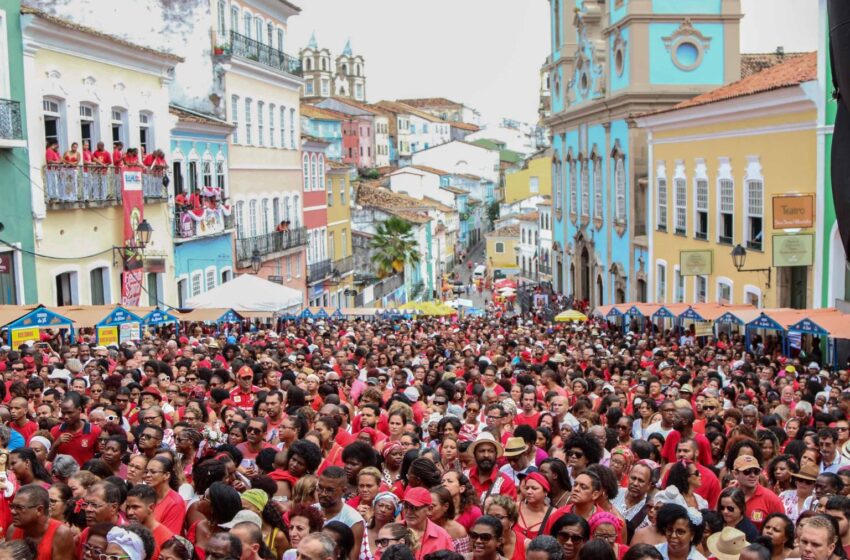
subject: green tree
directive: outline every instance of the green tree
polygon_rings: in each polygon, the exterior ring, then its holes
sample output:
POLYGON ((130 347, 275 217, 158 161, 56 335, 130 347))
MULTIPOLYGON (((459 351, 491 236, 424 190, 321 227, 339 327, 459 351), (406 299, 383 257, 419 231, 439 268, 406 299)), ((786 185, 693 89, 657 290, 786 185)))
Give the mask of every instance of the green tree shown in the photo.
POLYGON ((487 215, 491 226, 499 219, 500 215, 500 207, 498 201, 494 201, 488 205, 487 210, 487 215))
POLYGON ((370 242, 370 247, 374 249, 374 262, 377 274, 380 278, 384 278, 392 274, 399 273, 403 274, 405 264, 418 262, 420 256, 417 242, 414 238, 412 225, 407 221, 401 218, 393 216, 378 225, 375 236, 370 242))

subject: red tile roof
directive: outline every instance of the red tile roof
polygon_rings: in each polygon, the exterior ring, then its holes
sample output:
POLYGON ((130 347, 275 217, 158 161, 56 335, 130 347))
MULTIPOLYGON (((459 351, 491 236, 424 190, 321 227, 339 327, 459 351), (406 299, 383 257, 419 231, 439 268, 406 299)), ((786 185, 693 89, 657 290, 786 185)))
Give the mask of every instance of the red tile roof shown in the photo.
POLYGON ((534 211, 516 216, 516 219, 523 221, 536 222, 539 218, 539 214, 537 211, 534 211))
POLYGON ((396 101, 415 107, 439 107, 450 106, 459 107, 463 105, 445 98, 441 98, 428 98, 400 99, 396 101))
POLYGON ((807 54, 803 52, 785 53, 742 53, 740 61, 741 67, 741 78, 745 78, 751 75, 786 61, 807 54))
POLYGON ((332 110, 321 108, 313 105, 302 103, 301 106, 301 114, 310 118, 329 120, 346 120, 350 117, 343 113, 332 110))
POLYGON ((467 130, 472 132, 476 132, 480 130, 480 127, 476 125, 471 123, 459 122, 451 122, 451 127, 458 128, 462 130, 467 130))
POLYGON ((651 114, 655 114, 708 104, 797 85, 817 79, 817 53, 811 52, 773 66, 735 82, 710 91, 679 103, 671 108, 662 110, 651 114))
POLYGON ((520 233, 520 227, 517 223, 499 228, 491 232, 485 233, 485 237, 519 237, 520 233))
POLYGON ((422 208, 426 205, 421 201, 409 196, 393 192, 380 186, 378 181, 373 182, 361 182, 357 189, 357 204, 364 206, 372 206, 405 219, 410 222, 420 224, 427 223, 431 219, 422 208))

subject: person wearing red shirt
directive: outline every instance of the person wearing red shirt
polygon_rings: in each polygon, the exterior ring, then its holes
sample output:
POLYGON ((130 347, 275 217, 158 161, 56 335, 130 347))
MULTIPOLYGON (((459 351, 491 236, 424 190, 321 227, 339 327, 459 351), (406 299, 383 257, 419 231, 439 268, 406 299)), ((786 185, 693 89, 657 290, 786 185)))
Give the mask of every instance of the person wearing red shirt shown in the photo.
POLYGON ((746 515, 760 531, 768 515, 772 513, 784 513, 785 509, 783 504, 776 494, 759 483, 759 477, 761 473, 761 467, 757 459, 749 455, 741 455, 735 460, 733 472, 739 488, 743 489, 746 499, 746 515))
POLYGON ((143 480, 145 484, 153 488, 156 493, 156 502, 153 512, 154 519, 163 524, 175 534, 181 534, 186 514, 186 504, 180 495, 170 487, 170 480, 176 476, 175 464, 167 457, 159 455, 148 461, 143 480))
POLYGON ((154 540, 154 552, 152 558, 159 558, 161 546, 176 534, 170 529, 155 519, 154 511, 157 500, 157 495, 155 490, 146 484, 139 484, 132 487, 128 493, 125 503, 126 514, 129 521, 141 524, 151 532, 154 540))
POLYGON ((37 544, 36 560, 72 560, 74 556, 74 538, 69 528, 62 523, 49 517, 50 504, 49 495, 45 489, 35 485, 29 485, 21 488, 14 497, 11 505, 13 525, 9 527, 8 537, 10 541, 28 539, 37 544))
POLYGON ((451 537, 446 530, 438 526, 428 518, 428 511, 433 501, 430 493, 426 488, 418 487, 413 487, 406 490, 402 501, 405 524, 414 534, 419 545, 415 555, 416 560, 421 560, 427 555, 441 550, 456 551, 451 537))
POLYGON ((273 445, 265 441, 265 436, 268 429, 268 425, 266 419, 262 417, 254 417, 249 420, 247 430, 247 441, 241 443, 236 446, 243 455, 243 460, 240 466, 245 472, 246 476, 252 477, 259 474, 256 467, 255 460, 260 451, 266 448, 274 448, 273 445))
MULTIPOLYGON (((676 455, 673 461, 679 461, 686 460, 694 463, 697 468, 700 472, 701 484, 694 492, 704 498, 708 503, 709 507, 713 508, 717 505, 721 491, 719 480, 712 470, 705 466, 705 464, 711 464, 711 462, 701 464, 701 460, 697 462, 697 447, 694 439, 686 439, 679 441, 676 450, 676 455)), ((666 485, 667 472, 663 475, 662 488, 666 485)))
POLYGON ((23 437, 27 446, 32 436, 38 429, 38 424, 28 418, 27 414, 28 410, 28 404, 27 399, 20 397, 12 398, 9 404, 11 420, 8 425, 12 429, 20 433, 23 437))
POLYGON ((113 164, 117 167, 121 166, 124 158, 123 149, 123 142, 114 142, 114 148, 112 154, 112 160, 113 164))
POLYGON ((104 142, 98 142, 96 149, 92 154, 92 162, 98 165, 106 166, 111 165, 112 159, 110 153, 105 150, 104 142))
POLYGON ((534 388, 527 388, 523 390, 521 398, 522 412, 516 415, 515 420, 515 425, 526 425, 536 429, 538 426, 540 416, 540 412, 536 410, 536 394, 534 388))
POLYGON ((91 424, 81 419, 82 408, 80 395, 74 392, 70 392, 65 397, 60 406, 63 423, 52 428, 51 434, 55 441, 48 456, 50 462, 59 454, 70 455, 81 466, 93 458, 96 451, 98 439, 101 432, 100 426, 91 424))
POLYGON ((512 479, 497 469, 496 465, 497 459, 503 455, 503 446, 488 432, 481 432, 468 449, 468 454, 473 457, 475 464, 469 471, 468 477, 482 505, 490 495, 505 495, 515 499, 517 495, 517 488, 512 479))
POLYGON ((82 155, 83 163, 91 163, 93 155, 90 149, 90 144, 88 140, 84 140, 83 142, 82 155))
POLYGON ((240 368, 237 374, 237 387, 230 391, 230 401, 237 407, 247 412, 251 413, 255 402, 256 396, 260 389, 253 384, 254 372, 249 366, 245 365, 240 368))

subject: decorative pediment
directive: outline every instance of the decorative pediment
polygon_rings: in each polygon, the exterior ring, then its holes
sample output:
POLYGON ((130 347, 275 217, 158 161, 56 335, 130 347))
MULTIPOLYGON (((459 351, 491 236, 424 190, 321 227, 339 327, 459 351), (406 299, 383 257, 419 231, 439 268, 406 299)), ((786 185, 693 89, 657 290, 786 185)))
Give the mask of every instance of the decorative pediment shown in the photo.
POLYGON ((681 70, 690 71, 700 66, 705 53, 710 47, 711 38, 705 35, 695 28, 689 18, 686 18, 680 26, 669 36, 662 38, 666 49, 671 55, 674 65, 681 70))
POLYGON ((671 51, 672 46, 681 38, 691 38, 697 40, 702 43, 704 47, 707 51, 711 41, 711 38, 703 34, 693 26, 690 18, 685 18, 681 25, 668 37, 663 37, 662 39, 668 52, 671 51))

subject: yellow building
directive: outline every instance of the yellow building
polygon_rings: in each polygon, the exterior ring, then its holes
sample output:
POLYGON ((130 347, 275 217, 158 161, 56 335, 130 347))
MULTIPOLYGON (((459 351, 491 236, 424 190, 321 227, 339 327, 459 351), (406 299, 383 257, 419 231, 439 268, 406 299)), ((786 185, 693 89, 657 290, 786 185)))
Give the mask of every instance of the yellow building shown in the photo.
POLYGON ((656 302, 716 302, 773 307, 804 308, 813 304, 814 202, 817 179, 816 140, 817 104, 816 53, 799 56, 728 85, 681 103, 671 109, 643 116, 637 122, 649 135, 649 208, 650 254, 648 264, 650 299, 656 302))
POLYGON ((552 163, 552 150, 546 150, 526 160, 522 168, 516 171, 506 174, 505 198, 504 202, 508 204, 537 195, 552 195, 552 177, 551 173, 552 163))
POLYGON ((492 274, 497 269, 502 269, 506 276, 511 276, 517 273, 518 269, 518 253, 520 241, 520 227, 517 223, 503 226, 485 234, 486 244, 486 252, 488 273, 492 274))
POLYGON ((334 273, 332 282, 327 282, 332 307, 354 306, 354 257, 352 249, 351 206, 351 175, 354 171, 351 166, 326 159, 327 214, 328 250, 334 273))
MULTIPOLYGON (((47 143, 58 142, 60 156, 78 143, 78 162, 82 162, 83 142, 89 142, 92 152, 101 141, 111 156, 113 141, 123 141, 125 151, 130 148, 169 151, 169 133, 175 120, 170 114, 168 86, 172 69, 182 58, 140 46, 26 6, 20 11, 25 49, 24 56, 31 180, 39 302, 49 305, 106 304, 122 302, 122 254, 117 248, 127 245, 124 234, 125 214, 120 174, 112 167, 44 165, 47 143)), ((173 256, 172 225, 163 170, 153 173, 146 170, 142 176, 143 217, 154 229, 141 261, 141 286, 133 282, 135 298, 141 305, 177 304, 173 256)), ((139 222, 128 213, 127 223, 139 222)))

